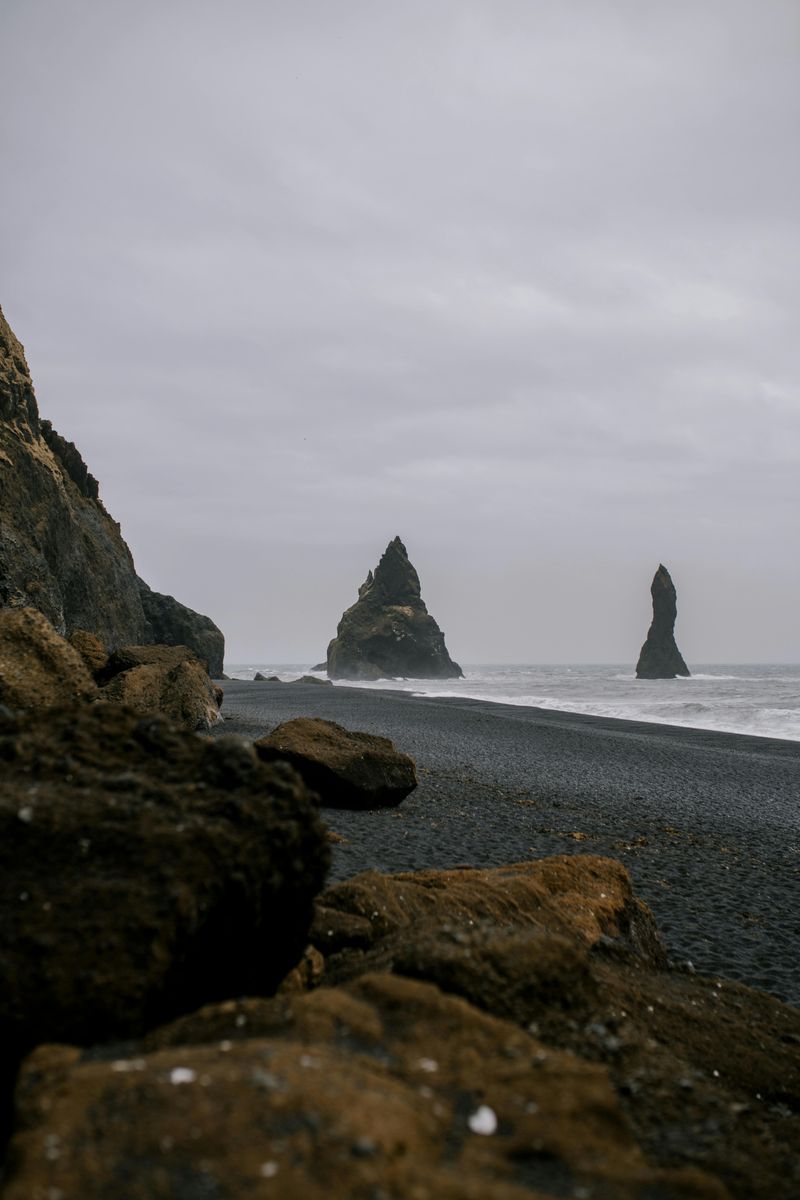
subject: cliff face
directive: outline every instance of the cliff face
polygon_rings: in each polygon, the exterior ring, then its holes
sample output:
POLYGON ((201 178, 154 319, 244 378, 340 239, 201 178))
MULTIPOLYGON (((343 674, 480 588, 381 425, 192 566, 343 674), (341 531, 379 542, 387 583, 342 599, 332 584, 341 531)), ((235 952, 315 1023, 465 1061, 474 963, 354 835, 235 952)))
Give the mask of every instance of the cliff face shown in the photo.
POLYGON ((328 646, 327 669, 330 678, 363 679, 398 676, 420 678, 457 678, 462 676, 461 668, 449 657, 443 634, 422 600, 419 578, 400 539, 396 537, 389 545, 374 573, 370 571, 355 604, 344 613, 337 629, 337 635, 328 646))
POLYGON ((660 564, 650 587, 653 605, 653 619, 638 660, 636 671, 637 678, 651 679, 674 678, 678 676, 689 677, 690 672, 675 642, 674 629, 677 611, 676 590, 668 571, 660 564))
MULTIPOLYGON (((44 614, 60 634, 68 635, 78 628, 96 634, 109 649, 121 644, 143 644, 158 640, 188 642, 186 636, 169 636, 169 623, 163 621, 156 634, 152 616, 146 611, 131 555, 118 527, 99 499, 98 486, 74 445, 60 436, 47 421, 41 420, 23 349, 0 311, 0 607, 34 607, 44 614)), ((223 636, 207 618, 200 618, 216 631, 213 640, 221 673, 223 636)), ((198 616, 169 598, 163 598, 193 619, 198 616)), ((197 653, 209 660, 207 636, 197 653)))

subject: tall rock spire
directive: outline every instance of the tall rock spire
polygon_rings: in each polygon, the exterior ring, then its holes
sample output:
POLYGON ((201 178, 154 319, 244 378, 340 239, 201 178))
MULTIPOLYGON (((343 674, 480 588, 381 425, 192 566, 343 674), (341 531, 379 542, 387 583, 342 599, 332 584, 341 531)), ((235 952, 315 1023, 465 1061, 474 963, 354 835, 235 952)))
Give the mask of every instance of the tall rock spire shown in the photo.
POLYGON ((359 679, 375 679, 383 677, 457 678, 462 676, 461 668, 450 657, 445 645, 444 635, 422 601, 419 577, 399 536, 389 544, 374 572, 370 571, 358 592, 358 600, 343 614, 337 629, 337 635, 328 646, 327 668, 330 678, 359 679))
POLYGON ((675 586, 666 567, 660 564, 651 584, 653 611, 652 622, 638 660, 636 671, 637 678, 648 679, 659 679, 691 676, 690 672, 675 642, 674 629, 677 611, 675 586))

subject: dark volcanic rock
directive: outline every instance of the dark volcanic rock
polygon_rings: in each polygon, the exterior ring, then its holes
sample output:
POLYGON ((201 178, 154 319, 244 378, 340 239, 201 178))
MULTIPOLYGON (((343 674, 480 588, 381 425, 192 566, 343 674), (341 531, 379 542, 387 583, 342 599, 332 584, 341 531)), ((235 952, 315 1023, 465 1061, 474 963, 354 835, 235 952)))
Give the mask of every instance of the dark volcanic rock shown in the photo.
POLYGON ((223 634, 209 617, 197 613, 180 603, 171 596, 154 592, 139 578, 138 582, 143 609, 152 631, 152 642, 169 644, 183 644, 189 646, 206 666, 211 678, 221 678, 223 674, 224 640, 223 634))
POLYGON ((350 731, 335 722, 312 718, 297 718, 279 725, 268 736, 257 741, 254 748, 265 761, 284 759, 296 768, 310 788, 319 794, 322 805, 359 809, 369 809, 396 805, 417 786, 415 764, 409 756, 398 751, 389 739, 361 732, 350 731))
POLYGON ((34 607, 45 615, 59 634, 68 635, 79 628, 96 635, 107 649, 126 643, 181 641, 190 644, 212 669, 221 668, 222 636, 212 623, 167 597, 159 597, 137 581, 132 558, 118 526, 100 502, 97 483, 75 447, 40 417, 23 349, 0 311, 0 607, 34 607))
POLYGON ((304 675, 288 682, 298 684, 307 684, 327 686, 332 686, 331 680, 323 680, 311 675, 304 675))
POLYGON ((675 588, 668 571, 663 565, 659 565, 651 586, 653 606, 653 619, 637 663, 636 678, 652 679, 674 678, 678 676, 688 677, 690 673, 675 642, 674 631, 677 609, 675 588))
POLYGON ((243 994, 270 994, 301 957, 307 943, 314 896, 323 884, 330 851, 315 801, 295 772, 285 764, 264 765, 250 745, 230 735, 215 741, 180 731, 163 718, 142 718, 116 705, 98 704, 0 720, 0 894, 0 1084, 27 1048, 46 1039, 90 1044, 133 1035, 208 1001, 243 994))
POLYGON ((119 647, 108 656, 106 665, 100 676, 101 683, 106 683, 121 673, 143 666, 157 666, 170 669, 186 661, 194 661, 205 668, 205 664, 198 659, 191 647, 184 645, 147 645, 127 645, 119 647))
POLYGON ((84 1058, 70 1046, 41 1046, 25 1064, 18 1090, 18 1132, 12 1147, 4 1200, 86 1200, 185 1200, 246 1200, 274 1196, 284 1200, 553 1200, 557 1197, 592 1196, 602 1200, 725 1200, 728 1195, 704 1170, 651 1167, 628 1128, 606 1070, 571 1053, 547 1049, 532 1035, 424 982, 373 973, 343 988, 317 990, 299 997, 231 1006, 223 1039, 171 1045, 122 1058, 84 1058))
POLYGON ((463 676, 460 667, 449 657, 442 632, 422 601, 418 576, 400 539, 396 537, 386 549, 374 574, 371 570, 359 591, 359 599, 341 617, 336 636, 328 646, 327 669, 330 677, 365 680, 397 676, 421 678, 455 678, 463 676))

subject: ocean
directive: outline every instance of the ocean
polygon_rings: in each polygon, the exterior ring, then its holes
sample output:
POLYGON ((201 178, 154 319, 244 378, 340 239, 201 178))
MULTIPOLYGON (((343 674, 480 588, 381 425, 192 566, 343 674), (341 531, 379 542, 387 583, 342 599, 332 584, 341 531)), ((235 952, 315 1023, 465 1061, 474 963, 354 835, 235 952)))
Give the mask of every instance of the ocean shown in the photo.
MULTIPOLYGON (((465 697, 508 704, 800 741, 800 665, 699 665, 689 679, 654 681, 637 680, 629 665, 464 665, 464 680, 385 679, 375 682, 346 684, 363 688, 403 690, 424 696, 465 697)), ((303 674, 316 674, 303 664, 226 664, 226 672, 234 679, 251 679, 256 671, 289 681, 303 674)))

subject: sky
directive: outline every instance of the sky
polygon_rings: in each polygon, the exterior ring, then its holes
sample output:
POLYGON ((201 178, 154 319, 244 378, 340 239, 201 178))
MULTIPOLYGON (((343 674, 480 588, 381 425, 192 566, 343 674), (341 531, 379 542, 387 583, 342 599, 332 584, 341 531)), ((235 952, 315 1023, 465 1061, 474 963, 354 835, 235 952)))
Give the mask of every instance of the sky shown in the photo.
POLYGON ((42 414, 80 448, 148 583, 214 618, 227 636, 227 662, 316 662, 389 540, 400 534, 421 577, 423 595, 458 662, 635 662, 650 619, 650 578, 663 561, 678 587, 677 641, 688 662, 800 661, 800 11, 797 0, 253 0, 4 0, 0 84, 0 305, 26 349, 42 414))

